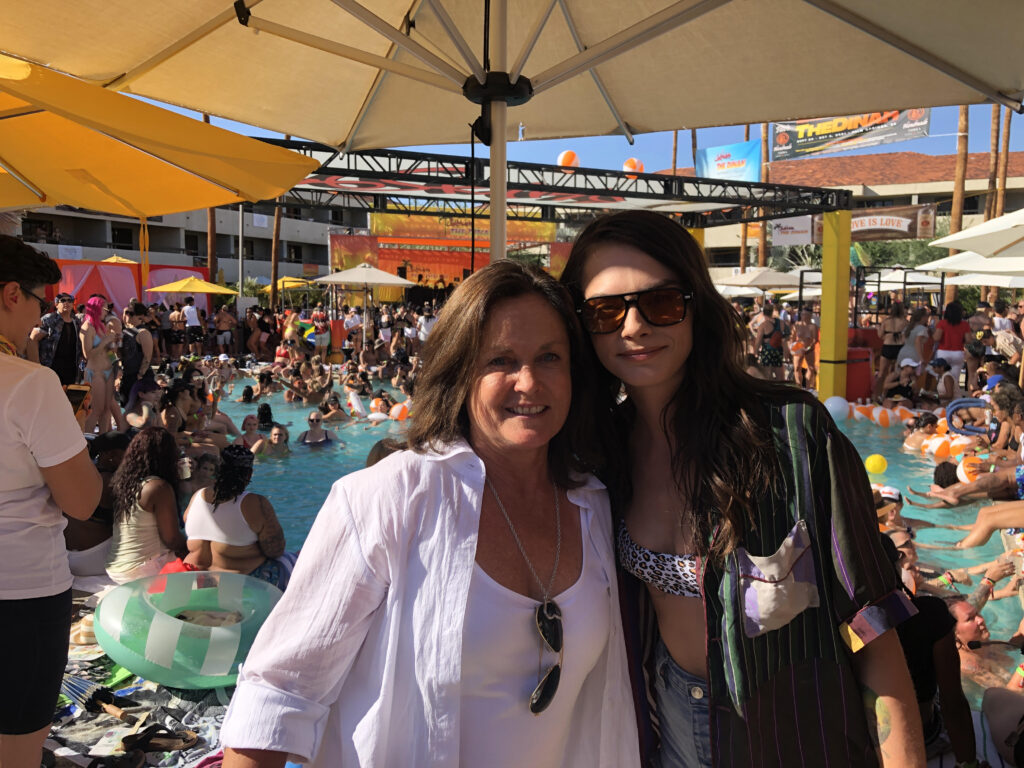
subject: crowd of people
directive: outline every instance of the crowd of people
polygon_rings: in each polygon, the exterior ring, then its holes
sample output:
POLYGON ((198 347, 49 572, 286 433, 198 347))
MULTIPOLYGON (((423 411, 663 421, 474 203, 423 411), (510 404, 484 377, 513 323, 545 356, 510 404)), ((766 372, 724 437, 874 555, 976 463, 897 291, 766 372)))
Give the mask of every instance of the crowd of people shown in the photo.
POLYGON ((927 754, 949 748, 961 766, 980 765, 955 653, 975 652, 968 634, 984 601, 1009 594, 1007 563, 988 563, 972 601, 931 602, 925 596, 971 574, 929 571, 919 562, 898 491, 871 488, 858 452, 811 393, 780 381, 788 354, 804 388, 814 387, 817 327, 811 307, 783 321, 769 304, 745 322, 713 286, 701 248, 681 226, 660 214, 630 211, 599 217, 578 236, 561 279, 511 261, 498 261, 468 277, 443 303, 342 309, 346 338, 339 344, 323 306, 299 312, 256 311, 213 332, 188 300, 164 329, 159 310, 133 302, 117 317, 104 296, 89 297, 77 319, 72 297, 59 294, 53 314, 41 292, 60 278, 55 264, 13 237, 0 242, 0 371, 6 458, 0 475, 0 618, 18 631, 0 637, 5 670, 32 695, 0 706, 0 756, 17 766, 36 764, 67 656, 72 566, 98 568, 118 584, 171 569, 213 569, 261 578, 285 590, 245 661, 221 733, 226 767, 281 766, 289 755, 309 765, 396 765, 685 766, 739 765, 924 766, 927 754), (298 558, 289 553, 271 499, 247 491, 258 456, 288 456, 290 433, 271 415, 270 394, 308 407, 307 427, 296 439, 314 446, 337 443, 347 422, 408 418, 401 439, 378 443, 364 469, 335 482, 298 558), (238 427, 217 407, 226 396, 256 408, 238 427), (71 405, 80 380, 94 393, 92 410, 71 405), (312 345, 300 331, 312 323, 312 345))

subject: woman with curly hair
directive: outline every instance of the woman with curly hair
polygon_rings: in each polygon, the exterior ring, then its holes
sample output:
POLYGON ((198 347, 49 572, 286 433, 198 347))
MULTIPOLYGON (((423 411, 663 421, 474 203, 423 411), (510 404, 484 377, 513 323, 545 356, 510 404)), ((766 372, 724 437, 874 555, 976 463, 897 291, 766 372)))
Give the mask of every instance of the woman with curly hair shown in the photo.
POLYGON ((285 541, 283 531, 269 500, 262 495, 246 492, 253 470, 254 454, 242 445, 231 445, 222 452, 220 467, 213 485, 196 491, 184 513, 188 552, 185 563, 199 569, 246 574, 269 582, 282 589, 286 587, 296 556, 284 553, 285 541))
POLYGON ((174 439, 164 428, 148 427, 137 434, 129 445, 122 462, 111 481, 114 500, 114 524, 113 539, 106 567, 108 577, 120 584, 159 573, 164 565, 187 552, 186 541, 179 526, 174 487, 178 480, 178 449, 174 439))

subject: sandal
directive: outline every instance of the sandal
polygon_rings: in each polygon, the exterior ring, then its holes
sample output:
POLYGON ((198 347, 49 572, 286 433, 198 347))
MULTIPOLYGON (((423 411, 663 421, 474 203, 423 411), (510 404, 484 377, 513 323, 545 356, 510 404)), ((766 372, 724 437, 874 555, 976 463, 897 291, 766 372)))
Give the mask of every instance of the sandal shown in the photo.
POLYGON ((145 752, 164 752, 185 750, 190 748, 198 742, 198 735, 193 731, 189 730, 173 731, 160 724, 155 724, 148 727, 139 733, 126 736, 122 740, 122 745, 125 751, 138 750, 145 752))
POLYGON ((112 755, 94 758, 88 765, 88 768, 142 768, 145 764, 145 753, 140 750, 135 750, 123 755, 112 755))

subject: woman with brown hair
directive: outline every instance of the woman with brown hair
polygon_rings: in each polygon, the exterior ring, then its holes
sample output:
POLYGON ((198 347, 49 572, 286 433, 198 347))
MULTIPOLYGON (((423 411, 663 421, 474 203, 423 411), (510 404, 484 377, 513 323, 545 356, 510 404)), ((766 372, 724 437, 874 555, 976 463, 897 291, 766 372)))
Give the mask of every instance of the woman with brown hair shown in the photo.
POLYGON ((286 593, 262 629, 248 657, 222 731, 226 767, 282 765, 289 752, 311 766, 493 765, 637 767, 639 758, 617 598, 610 514, 605 489, 586 472, 591 416, 584 342, 568 295, 548 274, 504 260, 478 271, 455 292, 426 344, 424 368, 417 382, 417 418, 407 435, 410 448, 336 482, 310 533, 286 593))
POLYGON ((743 371, 744 333, 733 309, 712 285, 704 253, 685 229, 657 213, 629 211, 596 219, 576 239, 561 280, 573 291, 585 330, 604 369, 593 384, 602 399, 594 415, 616 427, 605 447, 605 475, 616 507, 619 560, 625 572, 623 599, 645 758, 662 766, 830 765, 834 768, 924 764, 920 722, 908 673, 893 626, 913 611, 881 549, 871 490, 859 456, 819 403, 802 390, 752 378, 743 371), (660 722, 660 746, 653 726, 660 722))
POLYGON ((908 327, 908 323, 902 303, 895 300, 890 307, 888 317, 880 323, 876 330, 879 338, 882 342, 878 374, 874 384, 874 394, 876 398, 883 394, 885 383, 889 374, 893 370, 900 359, 899 354, 906 339, 905 333, 908 327))

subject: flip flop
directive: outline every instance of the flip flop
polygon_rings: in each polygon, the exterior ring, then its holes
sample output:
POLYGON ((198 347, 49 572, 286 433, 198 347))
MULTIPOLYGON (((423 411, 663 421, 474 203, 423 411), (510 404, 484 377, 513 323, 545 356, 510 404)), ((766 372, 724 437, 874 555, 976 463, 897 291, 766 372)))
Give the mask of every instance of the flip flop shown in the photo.
POLYGON ((115 756, 113 755, 94 758, 88 765, 88 768, 142 768, 145 764, 145 753, 140 750, 135 750, 123 755, 115 756))
POLYGON ((189 730, 173 731, 160 724, 153 724, 137 734, 126 736, 122 739, 122 745, 125 751, 138 750, 145 752, 169 752, 189 749, 198 742, 198 735, 193 731, 189 730))

